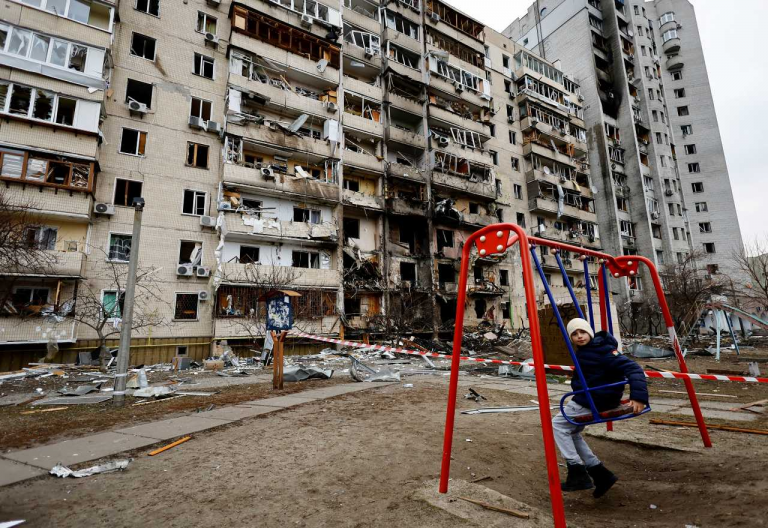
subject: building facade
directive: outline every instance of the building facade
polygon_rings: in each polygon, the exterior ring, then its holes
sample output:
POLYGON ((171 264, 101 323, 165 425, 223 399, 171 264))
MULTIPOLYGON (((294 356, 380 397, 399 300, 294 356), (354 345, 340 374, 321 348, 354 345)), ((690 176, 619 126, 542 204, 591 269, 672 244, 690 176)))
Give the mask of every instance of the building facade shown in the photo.
MULTIPOLYGON (((88 10, 73 1, 43 0, 53 5, 11 1, 2 9, 7 41, 0 54, 6 96, 0 140, 5 195, 36 217, 29 244, 53 257, 53 271, 4 274, 2 288, 9 298, 1 318, 0 352, 8 368, 43 355, 71 361, 77 352, 93 349, 104 335, 114 344, 121 321, 124 278, 132 246, 133 198, 144 198, 140 251, 139 325, 133 333, 132 362, 169 361, 174 355, 207 358, 214 343, 225 340, 247 354, 256 335, 263 335, 263 297, 268 290, 289 290, 301 330, 319 334, 378 339, 396 332, 426 336, 451 335, 455 318, 459 263, 464 239, 482 226, 501 221, 518 223, 534 235, 593 248, 611 247, 597 221, 601 206, 592 179, 584 96, 577 82, 551 63, 439 0, 317 2, 312 0, 141 0, 115 5, 93 1, 88 10)), ((466 324, 527 325, 521 273, 512 256, 493 260, 473 255, 466 324)), ((581 261, 562 254, 569 280, 581 296, 598 263, 590 262, 588 279, 581 261)), ((542 250, 543 267, 559 299, 570 299, 553 256, 542 250)))
MULTIPOLYGON (((625 2, 621 0, 544 0, 530 6, 527 15, 514 21, 503 33, 524 46, 559 64, 579 81, 588 103, 586 110, 593 175, 599 191, 597 203, 600 225, 612 253, 641 254, 661 266, 683 261, 693 251, 702 254, 698 264, 707 277, 718 272, 736 273, 730 255, 742 246, 741 237, 693 8, 687 0, 663 0, 651 2, 625 2)), ((613 291, 629 301, 641 301, 647 277, 640 277, 613 291)))

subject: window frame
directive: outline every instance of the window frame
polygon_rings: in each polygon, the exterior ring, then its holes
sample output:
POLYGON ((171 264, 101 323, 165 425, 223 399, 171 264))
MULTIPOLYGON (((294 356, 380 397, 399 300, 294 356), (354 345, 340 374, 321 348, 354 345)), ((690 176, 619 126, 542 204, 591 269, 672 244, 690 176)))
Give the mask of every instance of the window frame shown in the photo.
POLYGON ((208 192, 195 189, 184 188, 182 194, 181 214, 185 216, 189 216, 200 217, 204 216, 208 209, 208 192), (188 192, 194 193, 192 202, 193 206, 193 212, 197 207, 197 199, 200 193, 203 195, 203 214, 198 214, 194 212, 188 213, 184 211, 184 207, 186 199, 186 193, 188 192))
MULTIPOLYGON (((152 13, 148 11, 144 11, 138 8, 138 0, 134 0, 133 6, 134 10, 138 11, 147 15, 155 17, 160 19, 160 0, 157 1, 157 14, 152 13)), ((151 5, 151 0, 147 0, 147 9, 149 9, 151 5)))
POLYGON ((125 298, 124 299, 125 292, 124 290, 108 289, 102 289, 100 297, 100 313, 101 317, 105 317, 105 294, 115 294, 115 305, 119 311, 118 316, 116 317, 111 317, 113 315, 113 311, 108 314, 110 317, 106 317, 107 322, 113 322, 118 320, 122 320, 122 316, 125 298), (120 307, 120 297, 123 296, 123 308, 120 307))
POLYGON ((129 46, 129 54, 134 57, 152 62, 156 62, 157 52, 157 39, 132 30, 131 35, 131 40, 129 46), (136 35, 154 42, 153 56, 151 59, 144 56, 133 53, 134 47, 134 39, 136 35))
POLYGON ((195 32, 202 34, 212 33, 215 37, 217 35, 218 27, 218 18, 203 11, 198 11, 198 16, 196 21, 196 27, 195 32), (206 31, 207 23, 209 18, 214 20, 214 25, 215 27, 213 32, 206 31), (200 23, 201 17, 202 14, 203 22, 202 29, 199 29, 197 26, 200 23))
POLYGON ((121 132, 120 138, 120 142, 118 145, 118 153, 135 157, 146 157, 146 149, 148 138, 148 133, 140 130, 128 127, 122 127, 121 132), (121 151, 123 143, 123 138, 126 130, 133 132, 137 132, 136 145, 136 149, 137 153, 125 152, 121 151), (144 137, 144 152, 139 152, 141 145, 141 140, 142 134, 144 137))
POLYGON ((200 305, 199 296, 198 292, 185 292, 174 292, 174 308, 173 321, 185 322, 192 321, 200 321, 200 305), (178 303, 178 299, 179 295, 190 295, 195 297, 195 318, 181 318, 177 317, 178 303))
MULTIPOLYGON (((117 193, 117 183, 119 179, 126 182, 136 182, 141 184, 141 192, 138 196, 143 196, 144 185, 144 181, 130 178, 116 177, 114 180, 112 187, 113 187, 112 205, 114 205, 117 207, 134 207, 131 205, 121 205, 116 203, 117 193)), ((127 185, 126 190, 127 192, 127 185)))
POLYGON ((109 231, 107 239, 107 252, 106 250, 107 258, 106 257, 107 262, 125 264, 129 263, 130 257, 130 249, 127 260, 120 260, 112 258, 112 254, 111 249, 113 245, 112 242, 112 236, 128 237, 131 241, 131 251, 132 249, 132 233, 128 233, 109 231))
POLYGON ((209 145, 192 141, 187 141, 187 150, 185 158, 185 166, 191 168, 209 170, 209 159, 211 148, 209 145), (199 147, 205 147, 205 165, 203 166, 197 164, 199 153, 199 147), (189 161, 190 149, 192 149, 194 153, 192 162, 189 161))
MULTIPOLYGON (((47 0, 41 0, 40 5, 38 6, 18 0, 10 0, 13 2, 24 6, 25 7, 41 11, 59 18, 64 18, 75 23, 81 24, 95 29, 113 34, 116 5, 111 5, 107 3, 93 0, 89 0, 91 4, 99 4, 108 9, 110 13, 108 27, 104 28, 93 25, 86 22, 82 22, 69 16, 72 2, 70 0, 66 0, 64 14, 58 14, 58 11, 55 12, 47 9, 47 0)), ((89 15, 90 13, 90 4, 89 6, 89 15)))
POLYGON ((196 76, 204 78, 210 80, 216 80, 215 69, 215 58, 204 55, 200 53, 194 52, 193 63, 193 67, 192 74, 196 76), (205 68, 204 67, 206 60, 210 60, 211 64, 211 77, 204 75, 205 68), (194 71, 197 67, 198 72, 194 71))

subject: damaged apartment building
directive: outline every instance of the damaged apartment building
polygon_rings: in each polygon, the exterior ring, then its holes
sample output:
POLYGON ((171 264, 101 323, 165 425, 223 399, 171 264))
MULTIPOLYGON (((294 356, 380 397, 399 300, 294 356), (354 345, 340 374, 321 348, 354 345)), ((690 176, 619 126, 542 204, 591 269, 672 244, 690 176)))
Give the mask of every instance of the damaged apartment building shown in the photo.
MULTIPOLYGON (((77 321, 78 297, 94 291, 109 314, 108 324, 119 329, 123 292, 109 276, 126 266, 131 248, 134 197, 145 198, 139 266, 152 269, 154 296, 143 309, 156 321, 133 331, 132 362, 167 361, 175 355, 204 358, 218 339, 250 349, 267 290, 288 290, 297 312, 296 327, 311 333, 378 338, 401 332, 430 337, 451 332, 455 318, 459 265, 464 240, 480 227, 501 221, 518 223, 532 235, 601 248, 579 85, 554 65, 438 0, 344 0, 342 4, 309 0, 190 1, 136 0, 118 5, 55 0, 11 1, 4 6, 5 43, 0 58, 6 64, 1 177, 8 197, 35 204, 40 226, 29 242, 55 253, 61 269, 44 277, 12 277, 12 299, 3 312, 2 348, 24 352, 33 361, 54 342, 63 355, 97 345, 95 330, 77 321)), ((472 255, 466 324, 526 325, 520 268, 511 257, 487 258, 472 255)), ((543 265, 557 292, 565 292, 554 257, 542 252, 543 265)), ((583 263, 563 255, 572 285, 584 288, 583 263)))

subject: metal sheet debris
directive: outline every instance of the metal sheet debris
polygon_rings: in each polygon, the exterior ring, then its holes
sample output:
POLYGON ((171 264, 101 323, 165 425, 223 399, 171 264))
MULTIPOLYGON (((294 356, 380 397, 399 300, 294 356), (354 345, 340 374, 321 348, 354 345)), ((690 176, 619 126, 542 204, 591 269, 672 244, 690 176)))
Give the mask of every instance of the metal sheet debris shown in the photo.
POLYGON ((634 357, 641 358, 658 358, 673 357, 674 353, 671 349, 669 350, 649 346, 638 343, 634 343, 626 348, 627 352, 634 357))
POLYGON ((296 382, 311 379, 330 379, 334 372, 331 368, 327 370, 309 366, 303 366, 293 365, 285 368, 283 372, 283 379, 287 382, 296 382))
POLYGON ((0 528, 11 528, 17 526, 26 522, 25 520, 12 520, 14 521, 0 522, 0 528))
POLYGON ((358 360, 352 357, 352 365, 350 369, 350 375, 353 380, 360 382, 400 382, 400 373, 386 368, 382 368, 378 370, 369 367, 358 360))
POLYGON ((62 478, 71 477, 80 478, 90 476, 97 474, 124 470, 133 459, 125 459, 108 462, 108 463, 80 470, 74 471, 59 463, 50 470, 49 474, 62 478))
POLYGON ((100 384, 97 385, 83 385, 79 386, 74 389, 67 387, 59 390, 58 393, 64 396, 83 396, 92 392, 98 392, 100 384))
POLYGON ((32 405, 36 406, 39 405, 70 405, 93 404, 100 403, 112 399, 112 395, 88 395, 84 396, 79 396, 75 397, 69 396, 53 398, 35 401, 32 405))
MULTIPOLYGON (((463 411, 460 413, 463 414, 471 415, 478 414, 508 413, 516 412, 538 410, 540 406, 536 405, 537 406, 526 406, 504 407, 492 407, 475 409, 463 411)), ((551 408, 556 408, 556 406, 552 406, 551 408)))
POLYGON ((483 396, 473 389, 471 388, 470 387, 467 394, 465 394, 465 399, 473 399, 476 401, 474 402, 479 402, 483 400, 487 400, 487 398, 483 396))
POLYGON ((152 387, 148 387, 136 390, 133 394, 134 397, 140 397, 144 398, 151 397, 159 397, 168 396, 176 392, 176 388, 165 386, 154 386, 152 387))

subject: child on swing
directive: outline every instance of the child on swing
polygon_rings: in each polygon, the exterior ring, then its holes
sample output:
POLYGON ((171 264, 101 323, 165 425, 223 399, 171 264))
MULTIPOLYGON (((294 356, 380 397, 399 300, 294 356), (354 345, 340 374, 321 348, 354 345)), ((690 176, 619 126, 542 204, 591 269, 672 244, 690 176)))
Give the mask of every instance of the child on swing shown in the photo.
MULTIPOLYGON (((642 412, 648 402, 647 386, 642 368, 636 363, 617 351, 618 343, 610 333, 602 331, 595 334, 588 321, 576 317, 567 324, 567 332, 576 350, 578 361, 588 386, 593 387, 629 380, 630 396, 629 404, 636 415, 642 412)), ((563 491, 585 490, 595 488, 593 495, 597 498, 603 496, 619 478, 608 470, 593 453, 581 435, 586 426, 578 426, 569 422, 559 413, 552 421, 556 443, 567 463, 567 480, 560 485, 563 491)), ((618 385, 590 392, 598 411, 602 412, 619 407, 625 386, 618 385)), ((592 415, 586 393, 580 393, 575 395, 564 408, 566 415, 572 419, 578 415, 592 415)), ((573 392, 584 389, 578 376, 574 375, 571 384, 573 392)))

